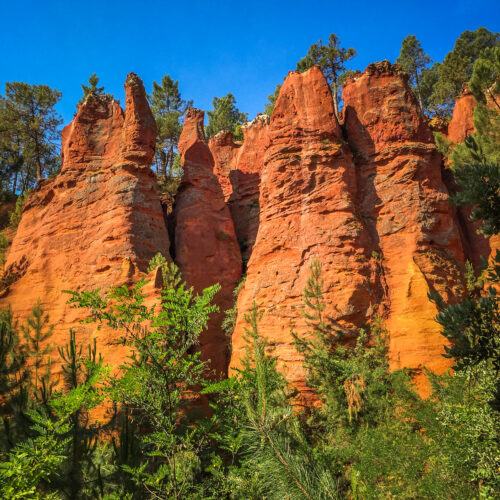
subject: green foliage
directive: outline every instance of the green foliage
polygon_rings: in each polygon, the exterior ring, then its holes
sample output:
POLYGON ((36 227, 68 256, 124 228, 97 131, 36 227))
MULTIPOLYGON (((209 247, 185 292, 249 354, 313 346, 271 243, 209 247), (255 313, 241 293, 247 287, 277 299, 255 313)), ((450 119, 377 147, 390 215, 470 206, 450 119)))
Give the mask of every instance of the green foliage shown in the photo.
POLYGON ((231 498, 309 499, 337 498, 336 480, 321 461, 316 458, 303 432, 300 421, 294 411, 291 400, 295 393, 289 389, 282 375, 277 372, 276 359, 266 353, 268 345, 258 332, 259 313, 255 304, 245 317, 248 325, 245 336, 247 344, 243 365, 237 376, 207 387, 204 393, 218 393, 218 398, 213 405, 217 416, 217 431, 215 435, 220 447, 228 456, 227 470, 221 474, 222 464, 213 457, 213 464, 210 470, 219 481, 219 489, 232 492, 231 498))
MULTIPOLYGON (((205 289, 201 295, 196 295, 182 283, 172 288, 163 288, 160 311, 155 313, 156 305, 149 308, 144 305, 143 281, 130 290, 125 287, 113 288, 102 298, 98 292, 70 292, 72 296, 70 303, 77 307, 89 308, 91 315, 89 320, 105 324, 121 333, 120 341, 131 349, 130 359, 120 368, 124 375, 111 384, 111 398, 133 411, 134 417, 144 430, 140 437, 141 453, 140 463, 136 466, 122 465, 123 469, 130 475, 142 498, 187 498, 201 494, 201 486, 196 479, 200 472, 200 454, 207 444, 210 419, 200 419, 195 426, 190 424, 197 405, 195 397, 188 397, 191 390, 203 382, 208 370, 205 362, 201 361, 199 351, 195 349, 200 334, 206 326, 209 316, 217 307, 209 304, 221 286, 216 285, 205 289)), ((152 266, 166 265, 158 256, 152 266)))
POLYGON ((471 90, 477 101, 484 104, 490 99, 496 106, 498 111, 500 111, 500 105, 497 100, 497 95, 500 94, 500 46, 487 48, 482 51, 479 58, 475 61, 471 78, 469 84, 471 90))
POLYGON ((20 341, 17 323, 14 322, 12 310, 9 306, 6 310, 0 310, 0 393, 2 397, 0 404, 0 415, 3 425, 3 433, 0 433, 1 438, 0 449, 8 449, 12 447, 15 440, 14 434, 18 431, 13 428, 15 417, 15 413, 25 408, 25 386, 27 382, 27 374, 25 369, 26 353, 26 349, 20 345, 20 341))
POLYGON ((311 329, 311 338, 295 337, 298 350, 303 354, 308 375, 307 384, 316 392, 322 404, 311 412, 306 431, 318 455, 330 464, 332 474, 337 474, 343 497, 366 498, 475 498, 482 487, 484 492, 496 484, 495 469, 498 465, 498 420, 486 403, 486 394, 490 393, 493 379, 491 370, 483 379, 480 386, 469 385, 469 393, 463 389, 469 382, 464 377, 447 375, 433 378, 435 394, 426 401, 419 398, 412 389, 408 375, 401 371, 389 371, 386 335, 379 321, 374 323, 369 334, 361 329, 356 339, 343 335, 342 330, 324 314, 325 305, 322 295, 321 265, 313 261, 310 277, 304 290, 305 318, 311 329), (478 422, 478 415, 484 415, 484 422, 478 422))
POLYGON ((9 242, 7 238, 4 233, 0 233, 0 266, 4 266, 5 260, 6 252, 9 246, 9 242))
POLYGON ((274 93, 268 96, 268 103, 266 103, 264 113, 270 117, 271 117, 272 113, 273 113, 276 102, 277 101, 282 84, 277 84, 274 93))
POLYGON ((103 370, 99 368, 87 383, 74 389, 64 396, 60 395, 49 403, 49 408, 54 414, 53 419, 47 409, 42 408, 27 412, 32 422, 31 430, 35 436, 15 446, 8 455, 7 461, 0 463, 0 493, 2 498, 9 499, 51 499, 61 498, 57 492, 50 492, 50 483, 60 475, 61 468, 68 457, 67 447, 71 441, 67 436, 71 429, 71 416, 83 407, 90 409, 102 402, 102 391, 100 385, 103 375, 103 370))
POLYGON ((232 335, 236 323, 237 315, 237 302, 239 294, 241 290, 244 286, 246 279, 245 275, 237 284, 233 291, 234 303, 233 307, 225 311, 225 316, 222 322, 221 327, 225 333, 227 338, 230 339, 232 335))
POLYGON ((57 167, 60 160, 58 154, 59 133, 58 128, 62 121, 60 117, 55 110, 55 106, 61 98, 62 94, 46 85, 32 85, 21 82, 7 82, 5 93, 0 110, 0 116, 2 123, 0 143, 6 144, 7 154, 1 156, 14 177, 13 193, 18 190, 24 192, 42 179, 44 174, 48 174, 57 167), (21 178, 21 187, 17 186, 19 174, 21 178))
POLYGON ((338 119, 339 115, 339 106, 341 99, 341 82, 338 80, 346 69, 346 63, 355 57, 357 54, 354 48, 344 49, 340 44, 340 40, 333 32, 329 37, 328 42, 325 46, 320 39, 318 43, 311 45, 306 56, 297 63, 296 71, 303 72, 315 65, 321 69, 332 90, 335 113, 338 119))
MULTIPOLYGON (((474 110, 474 130, 473 139, 469 138, 462 144, 457 144, 449 154, 452 167, 458 176, 474 178, 471 164, 483 163, 494 165, 500 164, 500 117, 500 106, 494 93, 498 78, 500 47, 492 49, 485 49, 475 64, 470 83, 478 104, 474 110)), ((467 184, 461 187, 467 189, 467 184)))
POLYGON ((449 198, 453 203, 460 206, 470 205, 474 207, 471 214, 471 220, 483 220, 481 230, 487 237, 500 232, 500 169, 499 164, 487 163, 480 148, 474 137, 468 136, 463 147, 467 149, 467 155, 472 159, 471 163, 462 163, 454 153, 452 156, 454 177, 461 190, 449 198))
MULTIPOLYGON (((478 366, 490 365, 497 377, 500 373, 500 304, 496 287, 500 282, 500 251, 497 251, 488 268, 487 280, 489 285, 486 293, 479 293, 475 287, 469 287, 469 295, 459 303, 451 305, 446 304, 437 293, 432 294, 432 298, 436 303, 439 309, 437 320, 442 327, 442 334, 450 340, 450 345, 445 347, 446 357, 454 360, 454 369, 458 371, 470 371, 474 374, 478 366)), ((498 382, 496 395, 492 403, 500 412, 500 382, 498 382)))
POLYGON ((88 80, 89 85, 82 84, 83 96, 82 100, 79 102, 83 102, 87 96, 92 95, 96 96, 100 95, 104 95, 104 87, 98 87, 99 79, 95 73, 93 73, 88 80))
POLYGON ((438 67, 439 78, 434 87, 432 96, 432 100, 438 113, 444 115, 451 115, 455 100, 461 93, 463 84, 469 81, 472 75, 474 62, 479 58, 483 50, 492 47, 498 47, 500 44, 500 34, 488 31, 485 27, 481 27, 474 31, 466 31, 462 33, 455 43, 454 49, 446 55, 445 59, 438 67))
POLYGON ((49 354, 52 352, 54 345, 48 342, 53 333, 53 326, 49 324, 49 316, 45 313, 39 299, 32 309, 31 315, 26 320, 25 324, 21 326, 21 329, 26 347, 28 364, 28 375, 31 385, 30 392, 35 399, 42 405, 46 405, 51 398, 55 383, 51 379, 51 358, 49 354))
POLYGON ((178 287, 182 280, 178 266, 173 262, 169 263, 161 253, 158 253, 150 260, 147 272, 150 273, 159 267, 161 272, 162 278, 162 288, 167 289, 174 289, 178 287))
MULTIPOLYGON (((58 348, 62 364, 62 385, 46 400, 37 400, 33 390, 28 391, 32 398, 21 410, 30 427, 10 434, 10 443, 0 442, 0 495, 4 498, 128 498, 237 499, 438 498, 493 498, 500 485, 497 472, 500 465, 500 413, 489 406, 499 377, 493 358, 498 355, 498 344, 480 341, 472 329, 499 323, 486 306, 467 328, 469 342, 457 340, 454 346, 465 366, 452 374, 430 375, 433 391, 429 399, 421 400, 412 389, 408 373, 389 370, 386 334, 379 320, 368 329, 349 334, 326 315, 320 262, 314 260, 304 292, 304 317, 310 332, 295 339, 297 349, 304 359, 311 404, 304 407, 278 369, 278 360, 270 354, 273 348, 259 333, 260 314, 255 303, 245 317, 246 352, 236 376, 214 382, 207 380, 208 368, 197 347, 199 337, 215 307, 210 304, 219 287, 210 287, 197 296, 179 280, 178 270, 159 254, 150 263, 150 273, 159 267, 165 276, 160 304, 146 307, 142 281, 130 289, 118 286, 102 296, 100 292, 71 292, 70 304, 90 311, 86 321, 116 329, 116 341, 126 345, 131 355, 111 378, 93 344, 79 346, 75 332, 70 331, 67 345, 58 348), (91 424, 88 412, 106 400, 112 401, 116 416, 107 428, 91 424), (100 442, 100 433, 111 430, 113 446, 100 442), (200 398, 211 405, 212 412, 207 414, 200 398), (484 353, 471 348, 481 344, 484 353)), ((28 382, 22 379, 26 355, 32 370, 46 363, 49 355, 42 347, 50 341, 48 319, 38 303, 24 327, 26 350, 22 349, 10 309, 0 313, 0 377, 4 426, 15 405, 15 397, 28 382)), ((488 298, 481 293, 482 277, 477 278, 469 265, 468 278, 470 296, 488 298)), ((493 269, 499 282, 500 254, 493 269)), ((460 311, 449 324, 456 328, 460 311)))
POLYGON ((175 161, 176 157, 177 145, 182 129, 182 125, 181 120, 187 109, 192 106, 193 102, 183 100, 179 88, 179 82, 172 79, 169 75, 165 75, 162 79, 160 84, 153 82, 153 91, 150 97, 151 109, 155 118, 157 126, 157 137, 155 157, 155 161, 157 173, 164 179, 173 179, 180 178, 181 174, 180 165, 177 165, 175 161))
POLYGON ((409 82, 413 89, 419 101, 421 109, 424 110, 424 101, 420 81, 422 73, 425 69, 432 61, 428 55, 424 51, 415 35, 409 35, 403 40, 401 48, 400 55, 396 61, 409 76, 409 82))
POLYGON ((15 209, 14 211, 9 212, 9 219, 10 227, 17 228, 21 220, 22 216, 22 211, 25 203, 30 192, 29 190, 22 194, 18 195, 16 202, 15 209))
POLYGON ((247 113, 240 112, 236 105, 235 97, 230 93, 221 98, 215 97, 213 101, 213 110, 207 112, 208 116, 208 124, 205 128, 205 132, 207 139, 214 136, 218 133, 223 130, 232 132, 234 140, 243 140, 243 135, 240 126, 247 121, 247 113))

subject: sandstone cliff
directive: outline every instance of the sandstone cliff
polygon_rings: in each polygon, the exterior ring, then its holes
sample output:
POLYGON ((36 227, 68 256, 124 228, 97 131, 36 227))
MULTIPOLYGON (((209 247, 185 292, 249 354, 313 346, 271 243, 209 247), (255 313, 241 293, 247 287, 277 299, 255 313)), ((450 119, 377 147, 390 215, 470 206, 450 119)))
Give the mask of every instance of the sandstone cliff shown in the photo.
POLYGON ((199 293, 205 288, 217 283, 221 284, 221 289, 214 300, 221 310, 212 316, 207 330, 203 332, 200 338, 202 358, 211 360, 211 365, 218 377, 227 375, 228 353, 227 340, 221 326, 226 310, 231 308, 233 303, 233 290, 241 277, 242 261, 231 215, 225 203, 222 189, 213 171, 214 161, 204 136, 203 125, 204 112, 191 108, 186 114, 185 124, 178 145, 183 171, 183 177, 176 196, 173 211, 175 238, 175 260, 182 274, 183 279, 199 293))
MULTIPOLYGON (((344 107, 342 126, 335 117, 330 89, 320 70, 314 67, 302 74, 291 72, 282 87, 271 118, 261 115, 243 127, 244 143, 235 143, 230 132, 222 132, 205 142, 202 111, 189 109, 179 144, 183 173, 167 231, 166 217, 156 191, 156 177, 149 167, 155 150, 155 124, 140 79, 132 73, 126 78, 126 111, 112 98, 90 94, 79 107, 72 123, 62 131, 62 171, 56 178, 43 181, 28 198, 20 225, 7 257, 5 277, 10 284, 1 291, 0 306, 12 303, 16 318, 24 318, 39 297, 55 326, 54 343, 66 344, 69 327, 77 327, 78 341, 86 342, 97 335, 100 352, 110 364, 119 364, 126 354, 114 342, 116 332, 78 324, 86 312, 69 308, 62 290, 103 288, 132 283, 145 276, 148 260, 158 252, 176 261, 186 282, 198 292, 217 282, 222 286, 215 300, 221 311, 213 317, 200 340, 202 357, 209 360, 217 378, 240 366, 244 350, 245 315, 255 301, 262 315, 259 328, 290 382, 307 392, 301 358, 294 347, 291 327, 299 337, 309 334, 302 316, 302 295, 312 262, 318 258, 323 268, 325 312, 345 334, 349 343, 361 328, 380 315, 389 331, 391 366, 413 368, 420 382, 423 365, 440 372, 451 364, 441 356, 444 340, 434 319, 436 311, 427 294, 436 289, 450 302, 462 297, 464 258, 476 260, 490 249, 480 247, 462 213, 450 209, 442 162, 427 123, 398 66, 383 61, 353 75, 343 89, 344 107), (220 329, 225 311, 233 306, 233 291, 242 274, 246 269, 246 279, 237 300, 237 319, 231 339, 220 329)), ((449 131, 449 137, 459 140, 471 131, 472 101, 466 95, 458 103, 449 131)), ((147 292, 157 297, 155 276, 147 292)))
POLYGON ((448 139, 455 143, 462 143, 468 135, 474 133, 473 117, 473 113, 477 103, 468 86, 464 86, 462 94, 456 101, 452 118, 448 126, 448 139))
POLYGON ((300 388, 304 388, 304 374, 300 357, 296 352, 290 330, 292 323, 297 335, 304 335, 306 329, 301 317, 303 288, 310 273, 310 265, 315 258, 322 262, 325 282, 325 299, 330 306, 327 313, 337 320, 348 331, 363 323, 377 302, 373 283, 375 279, 368 252, 369 236, 356 210, 355 201, 357 195, 356 174, 350 150, 342 139, 341 129, 335 118, 330 89, 320 70, 316 66, 304 74, 291 73, 283 85, 267 130, 268 140, 263 157, 260 190, 260 219, 256 240, 248 265, 247 278, 238 300, 238 315, 233 335, 231 366, 238 367, 244 351, 244 316, 255 300, 263 315, 260 324, 260 331, 269 341, 281 367, 289 379, 300 388))
POLYGON ((222 132, 210 139, 209 145, 215 160, 214 172, 217 176, 223 190, 225 199, 230 209, 244 262, 248 262, 254 245, 259 225, 260 211, 259 200, 260 178, 263 166, 263 157, 269 141, 267 115, 259 115, 257 118, 243 126, 244 141, 242 145, 234 144, 231 132, 222 132))
POLYGON ((419 370, 424 365, 439 372, 449 366, 449 361, 442 357, 443 338, 435 321, 436 307, 428 300, 428 292, 438 290, 448 300, 457 300, 463 292, 461 273, 464 257, 459 230, 448 201, 448 193, 441 175, 441 158, 433 142, 432 134, 413 94, 407 84, 407 76, 401 73, 398 67, 385 62, 370 65, 362 74, 355 74, 344 88, 345 128, 349 144, 355 153, 359 190, 359 210, 368 227, 380 261, 380 268, 385 286, 385 301, 387 305, 386 324, 389 331, 391 366, 395 368, 407 367, 419 370))
POLYGON ((62 171, 56 178, 43 181, 29 196, 25 205, 21 222, 7 257, 5 274, 12 283, 1 292, 0 307, 11 303, 16 317, 20 319, 26 317, 39 297, 55 328, 52 340, 56 345, 67 344, 69 327, 75 327, 78 341, 86 343, 95 335, 98 340, 99 350, 109 364, 120 363, 124 358, 123 348, 114 343, 116 333, 105 328, 97 331, 94 325, 82 325, 78 322, 88 314, 84 311, 72 309, 66 304, 68 297, 62 290, 90 290, 134 283, 143 276, 150 258, 159 251, 168 257, 169 241, 159 200, 156 193, 156 178, 149 167, 154 151, 156 128, 141 81, 135 74, 129 74, 125 84, 127 106, 124 113, 116 101, 105 96, 90 95, 79 106, 73 121, 63 130, 62 153, 62 171))

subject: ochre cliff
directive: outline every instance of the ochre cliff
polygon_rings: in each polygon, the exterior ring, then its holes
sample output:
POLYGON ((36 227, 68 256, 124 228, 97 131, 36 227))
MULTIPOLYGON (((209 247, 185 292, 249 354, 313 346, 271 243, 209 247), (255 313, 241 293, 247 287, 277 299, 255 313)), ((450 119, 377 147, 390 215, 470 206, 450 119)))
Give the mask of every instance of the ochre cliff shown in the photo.
POLYGON ((268 127, 260 184, 260 218, 256 240, 248 264, 247 277, 238 299, 238 314, 232 341, 231 367, 238 367, 244 352, 245 315, 254 301, 263 315, 260 324, 260 331, 269 341, 281 367, 292 382, 300 388, 304 389, 304 374, 300 357, 296 351, 290 329, 292 324, 297 335, 305 335, 306 328, 301 318, 303 290, 310 272, 310 265, 316 258, 322 262, 325 285, 325 301, 330 306, 325 313, 336 319, 348 332, 363 323, 377 303, 374 268, 370 260, 368 233, 356 210, 356 173, 350 150, 343 141, 340 127, 335 117, 330 89, 320 70, 314 67, 305 73, 291 73, 283 85, 268 127))
POLYGON ((453 112, 452 118, 448 126, 448 132, 447 130, 448 139, 455 143, 462 143, 468 135, 474 133, 473 117, 473 113, 477 103, 468 86, 464 86, 461 97, 457 98, 453 112))
POLYGON ((242 145, 235 144, 232 140, 232 133, 225 131, 221 132, 216 136, 210 139, 209 145, 215 161, 214 172, 217 176, 223 190, 225 199, 230 209, 241 250, 244 263, 250 258, 257 233, 260 213, 259 200, 260 177, 263 166, 263 156, 269 140, 267 115, 259 115, 252 121, 242 126, 244 140, 242 145))
MULTIPOLYGON (((261 115, 243 127, 244 142, 235 142, 230 132, 223 132, 205 141, 203 111, 188 109, 179 145, 183 175, 168 222, 156 191, 157 178, 149 167, 154 153, 156 128, 140 78, 131 73, 126 79, 126 112, 110 97, 90 94, 79 106, 73 122, 62 131, 62 172, 55 178, 41 182, 27 200, 19 227, 8 254, 0 307, 11 303, 16 317, 22 320, 39 297, 55 326, 54 343, 66 344, 69 327, 76 327, 78 341, 87 342, 96 335, 100 351, 109 364, 120 364, 126 353, 115 342, 116 332, 78 324, 87 312, 69 308, 63 289, 87 290, 134 283, 144 277, 149 259, 158 252, 178 264, 184 280, 198 292, 217 282, 222 286, 214 301, 221 311, 214 315, 199 342, 203 359, 210 359, 214 375, 220 378, 240 366, 244 351, 245 315, 255 302, 262 316, 258 327, 287 378, 307 395, 302 359, 294 347, 291 329, 300 337, 310 334, 303 318, 303 293, 313 260, 321 261, 326 314, 352 342, 361 328, 380 316, 388 330, 391 368, 412 368, 423 395, 426 391, 422 367, 440 372, 451 365, 442 355, 444 340, 434 319, 437 311, 427 294, 437 289, 451 303, 464 295, 463 271, 466 257, 476 263, 490 248, 480 246, 463 214, 449 207, 447 186, 451 185, 427 121, 398 66, 383 61, 354 74, 343 88, 344 107, 341 126, 335 116, 330 87, 316 66, 304 73, 291 72, 283 83, 271 118, 261 115), (224 312, 234 305, 233 291, 244 271, 247 275, 237 300, 237 315, 233 335, 228 338, 221 328, 224 312)), ((472 131, 473 97, 468 94, 459 99, 447 134, 457 143, 472 131)), ((147 290, 149 300, 158 297, 159 278, 155 274, 147 290)))
POLYGON ((67 305, 68 296, 62 290, 90 290, 134 283, 144 276, 149 259, 159 251, 168 257, 169 241, 159 200, 156 193, 156 178, 149 166, 153 157, 156 131, 155 122, 148 105, 142 81, 135 74, 129 74, 125 84, 127 106, 124 113, 113 98, 91 94, 81 103, 73 120, 63 131, 61 172, 57 177, 43 181, 28 197, 19 227, 7 257, 5 274, 12 283, 2 291, 0 303, 2 307, 10 303, 17 318, 21 320, 28 315, 38 298, 55 326, 51 341, 58 345, 67 344, 69 328, 75 327, 78 342, 88 343, 96 335, 100 352, 109 364, 119 364, 124 358, 123 347, 115 343, 116 332, 105 328, 98 331, 94 325, 82 325, 78 322, 89 314, 85 311, 71 308, 67 305))
POLYGON ((441 356, 443 349, 443 338, 435 321, 436 307, 428 300, 428 293, 436 289, 449 301, 457 300, 463 293, 462 273, 464 257, 459 230, 448 201, 448 193, 442 178, 441 157, 434 145, 431 132, 414 96, 407 84, 407 76, 386 62, 371 65, 361 74, 355 74, 344 87, 345 129, 350 147, 355 153, 359 191, 359 211, 367 225, 380 262, 381 278, 384 284, 387 311, 385 323, 390 335, 391 366, 395 368, 405 367, 420 370, 424 365, 435 371, 441 371, 449 366, 449 361, 441 356))
POLYGON ((189 109, 186 114, 185 124, 178 145, 183 171, 183 177, 176 196, 173 211, 173 220, 175 235, 175 260, 187 284, 194 287, 195 292, 199 293, 204 289, 218 282, 222 286, 214 301, 219 307, 220 311, 211 317, 207 330, 202 333, 200 339, 202 358, 211 360, 211 365, 218 377, 227 375, 228 353, 228 341, 221 327, 226 310, 233 306, 233 290, 241 277, 242 261, 232 219, 228 208, 225 203, 222 189, 213 171, 214 165, 212 154, 206 142, 203 129, 204 112, 196 109, 189 109))

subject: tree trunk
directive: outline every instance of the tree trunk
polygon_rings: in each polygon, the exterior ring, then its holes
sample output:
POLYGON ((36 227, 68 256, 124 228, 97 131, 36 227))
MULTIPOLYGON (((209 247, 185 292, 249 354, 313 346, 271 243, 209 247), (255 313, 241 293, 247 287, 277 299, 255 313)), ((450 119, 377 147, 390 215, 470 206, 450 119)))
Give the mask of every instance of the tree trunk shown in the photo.
POLYGON ((42 179, 42 167, 39 147, 38 136, 35 136, 35 149, 36 169, 36 173, 37 185, 42 179))
POLYGON ((417 91, 417 98, 422 112, 424 112, 423 103, 421 95, 420 86, 419 88, 418 74, 416 70, 415 72, 415 80, 417 91))
POLYGON ((14 174, 14 179, 13 184, 12 193, 15 194, 17 186, 18 171, 16 170, 14 174))
POLYGON ((335 116, 336 116, 337 120, 339 120, 338 104, 337 99, 337 93, 338 93, 336 84, 334 84, 332 89, 333 91, 333 100, 335 116))
POLYGON ((161 176, 166 177, 167 159, 167 157, 164 149, 162 149, 160 153, 160 162, 161 176))
POLYGON ((169 150, 167 157, 167 161, 169 176, 171 176, 173 163, 174 151, 174 144, 172 143, 169 150))
POLYGON ((36 165, 37 166, 36 171, 37 183, 39 183, 42 179, 42 166, 39 158, 37 156, 36 165))

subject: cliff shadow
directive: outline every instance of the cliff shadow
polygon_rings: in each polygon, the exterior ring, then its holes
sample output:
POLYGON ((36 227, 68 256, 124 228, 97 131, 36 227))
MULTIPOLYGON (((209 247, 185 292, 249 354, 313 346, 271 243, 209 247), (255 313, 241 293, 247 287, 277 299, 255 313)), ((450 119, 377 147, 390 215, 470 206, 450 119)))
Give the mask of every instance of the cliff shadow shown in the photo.
POLYGON ((245 273, 247 263, 251 255, 258 231, 260 223, 260 204, 259 200, 260 192, 260 175, 257 173, 246 173, 236 169, 229 172, 229 177, 232 187, 232 192, 227 202, 230 210, 242 256, 244 271, 245 273))

